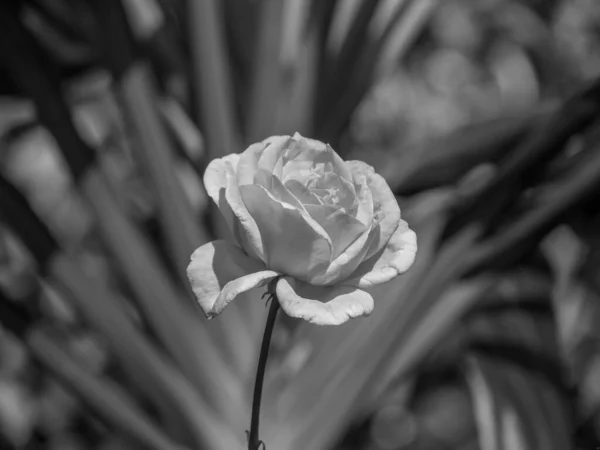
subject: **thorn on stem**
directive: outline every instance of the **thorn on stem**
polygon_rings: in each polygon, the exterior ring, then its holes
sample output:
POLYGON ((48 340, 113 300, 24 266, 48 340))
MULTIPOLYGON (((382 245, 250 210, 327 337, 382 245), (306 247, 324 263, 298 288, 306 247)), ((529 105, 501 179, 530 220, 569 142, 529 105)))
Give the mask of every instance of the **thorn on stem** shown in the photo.
POLYGON ((262 300, 264 300, 266 296, 267 297, 265 305, 265 307, 267 307, 269 306, 269 302, 271 301, 273 297, 272 293, 271 293, 267 291, 261 297, 262 300))
MULTIPOLYGON (((261 440, 259 440, 256 447, 255 446, 255 450, 266 450, 266 444, 261 440)), ((250 434, 249 430, 245 430, 245 431, 247 438, 248 443, 250 439, 250 434)))

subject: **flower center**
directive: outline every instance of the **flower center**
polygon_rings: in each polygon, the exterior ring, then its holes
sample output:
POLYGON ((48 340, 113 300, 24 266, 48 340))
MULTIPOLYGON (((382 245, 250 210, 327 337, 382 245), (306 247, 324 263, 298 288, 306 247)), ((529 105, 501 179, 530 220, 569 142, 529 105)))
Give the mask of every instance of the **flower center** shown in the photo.
POLYGON ((334 206, 340 206, 340 194, 339 189, 333 187, 322 189, 317 189, 315 193, 321 200, 324 204, 334 206))

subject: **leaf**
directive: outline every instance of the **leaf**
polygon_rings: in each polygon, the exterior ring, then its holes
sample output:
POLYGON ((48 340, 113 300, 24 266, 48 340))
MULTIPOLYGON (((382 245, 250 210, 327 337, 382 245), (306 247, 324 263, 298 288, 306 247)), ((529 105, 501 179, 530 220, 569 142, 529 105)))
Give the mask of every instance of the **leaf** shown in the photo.
POLYGON ((484 300, 493 308, 483 308, 472 313, 467 320, 469 335, 469 352, 465 362, 467 380, 471 389, 482 449, 572 449, 572 406, 568 403, 567 391, 557 343, 557 332, 551 311, 549 278, 535 297, 530 296, 522 283, 517 283, 511 290, 501 286, 511 280, 510 276, 501 281, 494 292, 484 300))
POLYGON ((584 149, 585 155, 578 157, 579 161, 566 176, 542 191, 539 195, 535 207, 513 221, 505 228, 473 248, 472 252, 466 256, 466 272, 473 274, 491 266, 506 267, 514 262, 540 242, 543 236, 553 229, 568 211, 587 200, 595 191, 600 184, 600 154, 594 144, 593 148, 584 149))
POLYGON ((119 87, 121 98, 138 141, 135 147, 137 159, 143 166, 156 195, 159 217, 175 269, 184 287, 189 285, 185 274, 191 253, 198 247, 209 241, 210 237, 205 229, 200 228, 198 220, 193 216, 191 207, 185 195, 180 180, 175 176, 174 167, 176 162, 174 150, 166 135, 157 111, 156 96, 147 67, 136 65, 125 74, 119 87))
MULTIPOLYGON (((15 234, 21 238, 40 266, 40 270, 52 283, 56 283, 63 288, 87 322, 105 336, 119 362, 131 382, 136 383, 158 409, 164 422, 171 432, 180 439, 189 439, 193 442, 212 444, 234 439, 223 427, 210 408, 182 373, 172 366, 168 358, 154 347, 131 321, 106 286, 86 274, 72 255, 61 252, 49 231, 31 209, 22 195, 0 176, 0 209, 6 213, 5 221, 15 234)), ((230 386, 225 378, 227 372, 216 367, 220 385, 215 386, 214 393, 222 398, 231 398, 221 390, 230 386)), ((204 375, 210 375, 211 371, 204 371, 204 375)))
POLYGON ((186 304, 165 273, 148 243, 118 208, 102 175, 93 169, 81 183, 81 188, 97 213, 97 222, 106 244, 110 249, 135 294, 138 305, 148 322, 170 354, 200 392, 206 395, 211 404, 234 423, 241 421, 241 412, 235 404, 243 404, 242 386, 238 384, 237 376, 227 364, 235 354, 247 359, 254 351, 251 340, 239 337, 247 334, 247 328, 229 329, 227 319, 217 322, 201 322, 201 316, 198 310, 186 304), (229 354, 218 350, 224 347, 229 354), (205 388, 211 386, 210 391, 205 388))
POLYGON ((69 354, 64 350, 65 344, 56 338, 48 329, 37 327, 30 330, 25 339, 25 343, 33 355, 49 372, 53 374, 71 391, 77 394, 87 406, 91 408, 101 419, 111 427, 128 435, 143 445, 153 448, 164 450, 183 450, 182 446, 174 442, 162 432, 124 390, 116 387, 110 380, 100 378, 89 372, 69 354))
POLYGON ((249 100, 247 116, 246 143, 252 143, 262 140, 271 135, 278 133, 278 111, 279 98, 283 94, 281 56, 284 39, 284 13, 289 2, 276 0, 263 0, 260 6, 258 26, 258 34, 254 52, 249 100))
POLYGON ((25 342, 35 358, 41 362, 45 368, 59 378, 68 389, 78 394, 85 404, 92 408, 100 417, 105 422, 111 427, 127 434, 143 445, 153 448, 165 450, 182 450, 183 447, 175 443, 158 428, 122 389, 116 389, 109 380, 98 379, 93 374, 89 373, 63 349, 65 344, 55 339, 46 329, 32 329, 25 342))
POLYGON ((175 100, 171 98, 164 98, 160 103, 160 112, 169 130, 172 133, 192 165, 197 170, 201 161, 205 158, 204 140, 200 132, 179 103, 175 100))
MULTIPOLYGON (((242 415, 236 404, 243 404, 242 387, 231 367, 238 362, 244 363, 243 357, 251 358, 255 350, 244 326, 237 328, 228 327, 226 319, 213 323, 202 322, 200 313, 186 302, 171 281, 150 244, 119 207, 102 173, 94 167, 96 155, 93 149, 82 140, 76 130, 67 107, 61 95, 57 69, 16 20, 0 14, 0 24, 6 25, 3 30, 11 35, 13 45, 2 45, 6 40, 0 39, 0 56, 6 59, 13 76, 36 103, 40 120, 53 134, 81 192, 91 207, 104 242, 117 262, 122 274, 135 294, 137 303, 149 326, 185 374, 218 410, 233 423, 242 422, 242 415), (224 347, 225 352, 217 350, 224 347)), ((126 61, 120 61, 121 70, 126 67, 126 61)), ((102 8, 110 6, 102 2, 102 8)))
MULTIPOLYGON (((354 7, 357 9, 353 13, 353 18, 348 27, 346 35, 341 43, 341 47, 334 59, 333 63, 335 72, 326 74, 326 81, 328 84, 328 90, 335 90, 337 96, 340 94, 349 79, 344 79, 340 80, 336 75, 345 73, 350 74, 358 61, 356 57, 357 53, 364 49, 365 43, 369 40, 368 31, 373 17, 380 4, 380 0, 364 0, 354 7)), ((328 97, 334 93, 328 92, 328 97)))
POLYGON ((253 0, 226 0, 223 5, 224 13, 224 25, 228 43, 228 50, 232 63, 232 73, 237 104, 242 106, 243 111, 247 109, 245 94, 249 92, 250 85, 257 38, 262 30, 258 26, 260 17, 261 3, 253 0))
POLYGON ((455 219, 450 223, 446 234, 451 234, 469 222, 475 221, 485 224, 486 228, 494 228, 505 213, 506 209, 515 201, 521 190, 528 186, 539 177, 540 169, 550 162, 563 148, 571 137, 582 132, 594 122, 600 109, 600 78, 574 95, 523 141, 505 158, 499 163, 497 172, 484 186, 469 197, 465 198, 455 219))
POLYGON ((195 106, 201 117, 199 127, 206 136, 208 159, 218 158, 242 149, 238 125, 235 118, 234 109, 234 95, 231 84, 232 80, 226 51, 224 27, 220 8, 221 4, 215 0, 199 0, 186 2, 191 55, 194 78, 194 90, 196 95, 195 106))
MULTIPOLYGON (((403 2, 397 7, 379 35, 371 39, 359 49, 355 49, 353 60, 356 61, 352 73, 344 72, 336 72, 331 78, 342 87, 337 93, 328 97, 317 119, 320 126, 315 130, 315 134, 322 140, 330 142, 336 147, 340 134, 349 122, 351 116, 371 87, 376 77, 377 63, 390 37, 396 31, 396 26, 401 27, 406 44, 398 46, 400 53, 395 55, 396 61, 401 59, 405 54, 409 46, 408 43, 422 30, 425 20, 413 20, 415 17, 414 12, 425 6, 424 11, 430 11, 435 2, 413 0, 408 2, 403 2)), ((363 23, 359 20, 352 25, 361 28, 363 23)), ((349 31, 348 35, 353 37, 354 33, 349 31)))
POLYGON ((393 191, 398 195, 410 195, 426 190, 457 182, 464 175, 478 164, 497 161, 517 142, 523 138, 532 128, 548 117, 546 112, 534 112, 523 117, 504 117, 470 125, 442 137, 427 140, 420 144, 400 150, 400 154, 379 162, 379 167, 375 164, 375 169, 385 177, 393 191))

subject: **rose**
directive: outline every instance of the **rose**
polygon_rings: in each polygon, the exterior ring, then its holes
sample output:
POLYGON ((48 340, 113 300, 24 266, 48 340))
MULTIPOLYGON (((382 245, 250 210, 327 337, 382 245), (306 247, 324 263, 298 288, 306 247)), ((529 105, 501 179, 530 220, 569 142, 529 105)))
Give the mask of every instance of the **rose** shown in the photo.
POLYGON ((330 146, 318 141, 304 138, 297 133, 293 136, 274 136, 251 146, 241 154, 232 154, 212 161, 205 172, 204 183, 208 194, 218 206, 231 232, 231 239, 207 243, 194 252, 187 272, 193 290, 203 310, 209 318, 218 314, 238 295, 253 288, 263 286, 277 278, 275 291, 282 309, 290 316, 304 319, 316 324, 340 324, 353 317, 370 314, 374 306, 373 297, 363 289, 386 282, 408 269, 413 263, 417 247, 415 234, 401 218, 397 201, 383 178, 374 172, 373 168, 360 161, 343 161, 330 146))

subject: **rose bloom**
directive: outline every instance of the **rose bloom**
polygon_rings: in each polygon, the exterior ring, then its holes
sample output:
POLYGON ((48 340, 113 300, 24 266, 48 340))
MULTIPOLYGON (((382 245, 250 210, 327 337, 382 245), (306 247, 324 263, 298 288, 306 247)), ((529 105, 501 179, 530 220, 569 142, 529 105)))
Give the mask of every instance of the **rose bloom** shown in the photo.
POLYGON ((231 239, 213 241, 198 248, 193 254, 187 271, 192 289, 207 317, 214 317, 241 293, 267 284, 278 276, 275 291, 281 307, 288 315, 322 325, 336 325, 358 316, 370 314, 374 307, 373 297, 363 289, 386 282, 409 269, 417 251, 416 235, 401 218, 397 201, 384 179, 368 165, 360 161, 343 161, 330 146, 315 140, 304 138, 297 133, 293 136, 275 136, 252 145, 241 154, 232 154, 212 161, 205 172, 204 183, 208 194, 218 206, 231 232, 231 239))

